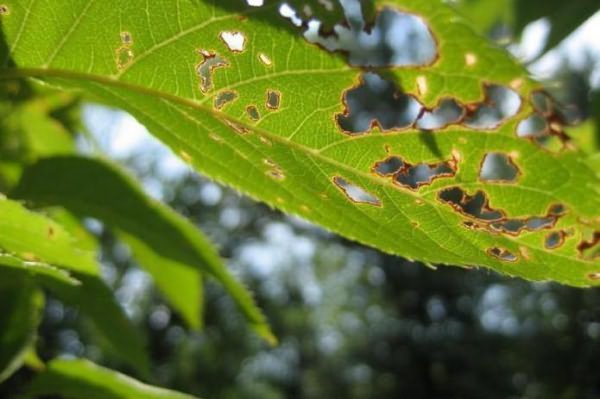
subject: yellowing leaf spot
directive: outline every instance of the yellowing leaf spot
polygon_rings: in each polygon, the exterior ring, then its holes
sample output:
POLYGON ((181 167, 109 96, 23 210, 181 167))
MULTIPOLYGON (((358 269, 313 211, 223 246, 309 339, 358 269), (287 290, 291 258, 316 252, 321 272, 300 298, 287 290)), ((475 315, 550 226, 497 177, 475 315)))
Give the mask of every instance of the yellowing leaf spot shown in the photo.
POLYGON ((214 133, 209 133, 208 137, 212 140, 216 142, 221 142, 223 141, 222 137, 214 133))
POLYGON ((270 67, 272 66, 272 61, 267 55, 263 53, 259 53, 258 56, 259 59, 265 66, 270 67))
POLYGON ((116 55, 115 60, 117 69, 120 70, 127 68, 132 62, 134 58, 134 53, 131 47, 133 44, 133 40, 132 35, 128 32, 125 31, 120 33, 121 45, 116 49, 115 53, 116 55))
POLYGON ((518 78, 510 82, 510 87, 515 90, 519 90, 523 85, 524 82, 522 78, 518 78))
POLYGON ((120 33, 121 41, 123 44, 124 45, 131 45, 133 42, 133 38, 130 32, 124 31, 120 33))
POLYGON ((263 136, 259 136, 259 138, 260 142, 264 144, 264 145, 271 146, 272 146, 272 142, 263 136))
POLYGON ((191 155, 185 151, 184 150, 180 150, 179 154, 182 159, 187 163, 191 163, 193 159, 191 155))
POLYGON ((238 31, 224 31, 219 34, 220 39, 224 42, 230 51, 235 52, 242 52, 245 48, 246 42, 246 38, 244 34, 238 31))
POLYGON ((118 70, 122 70, 130 65, 134 58, 134 53, 129 46, 124 45, 119 47, 116 51, 116 65, 118 70))
POLYGON ((465 64, 468 66, 472 66, 476 64, 477 62, 477 57, 475 54, 471 53, 466 53, 465 56, 465 64))
POLYGON ((428 86, 426 77, 424 76, 418 76, 416 80, 418 94, 422 96, 426 94, 428 90, 428 86))
POLYGON ((281 168, 276 163, 269 159, 263 159, 263 163, 266 165, 270 168, 266 173, 268 176, 276 180, 283 180, 285 179, 285 175, 281 168))
POLYGON ((0 6, 0 16, 8 15, 10 14, 10 10, 8 6, 3 4, 1 5, 0 6))

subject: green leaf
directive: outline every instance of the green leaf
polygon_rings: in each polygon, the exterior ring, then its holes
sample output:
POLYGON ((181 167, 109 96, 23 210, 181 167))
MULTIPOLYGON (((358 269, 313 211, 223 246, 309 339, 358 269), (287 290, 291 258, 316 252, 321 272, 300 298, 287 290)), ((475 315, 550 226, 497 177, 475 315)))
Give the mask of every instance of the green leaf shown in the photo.
POLYGON ((142 372, 148 371, 148 360, 144 350, 144 344, 139 333, 133 327, 115 300, 110 290, 98 276, 98 267, 92 251, 82 245, 59 224, 45 216, 29 211, 17 202, 6 199, 0 199, 0 248, 5 252, 0 260, 3 265, 37 272, 42 284, 52 290, 60 299, 80 308, 85 314, 93 320, 95 326, 109 344, 115 353, 138 368, 142 372), (72 276, 65 275, 51 267, 66 268, 72 276), (73 278, 82 285, 73 286, 73 278))
POLYGON ((61 225, 42 215, 29 211, 17 202, 0 197, 0 250, 24 261, 39 262, 62 267, 71 271, 83 273, 89 275, 98 275, 98 268, 94 258, 94 253, 80 247, 77 242, 61 225))
POLYGON ((50 362, 46 371, 35 378, 28 392, 27 397, 38 397, 42 395, 58 395, 66 399, 131 399, 135 398, 154 399, 194 399, 188 395, 165 389, 154 387, 133 379, 125 375, 109 369, 98 366, 87 360, 66 360, 58 359, 50 362))
POLYGON ((44 301, 43 296, 30 279, 13 273, 8 273, 4 270, 0 269, 0 307, 0 383, 5 380, 22 365, 29 349, 34 345, 37 334, 37 328, 41 320, 44 301))
POLYGON ((203 323, 203 282, 202 273, 193 265, 188 265, 163 256, 152 247, 143 241, 125 233, 120 233, 119 238, 129 246, 140 265, 151 274, 158 287, 172 305, 181 315, 191 328, 199 330, 203 323))
POLYGON ((10 56, 19 68, 0 70, 4 77, 34 77, 61 87, 81 90, 100 101, 128 110, 174 151, 200 171, 284 211, 294 213, 353 239, 392 253, 429 263, 487 267, 506 274, 534 280, 553 280, 581 287, 600 283, 600 263, 595 251, 600 201, 598 180, 579 152, 561 144, 561 127, 554 120, 552 136, 537 138, 520 137, 517 133, 520 123, 536 112, 531 98, 540 87, 509 54, 476 34, 467 22, 441 1, 402 0, 375 1, 376 9, 398 9, 420 16, 437 42, 437 58, 429 65, 373 69, 430 108, 448 96, 472 111, 481 105, 488 85, 497 85, 512 89, 522 102, 518 112, 488 129, 466 126, 462 120, 451 126, 424 132, 414 128, 381 130, 377 125, 362 134, 348 134, 338 124, 339 115, 345 115, 348 91, 361 84, 362 69, 347 64, 344 54, 331 54, 308 42, 277 11, 276 2, 262 8, 251 8, 238 1, 155 1, 150 9, 144 1, 66 1, 55 18, 55 5, 49 1, 13 0, 6 3, 11 13, 2 19, 10 56), (401 159, 406 176, 416 168, 447 171, 434 173, 436 178, 411 188, 377 168, 401 159), (481 166, 489 156, 515 172, 510 181, 482 177, 481 166), (227 44, 222 35, 244 36, 242 52, 227 44))
POLYGON ((233 278, 208 240, 194 225, 166 206, 146 196, 135 180, 108 162, 75 156, 45 158, 26 169, 19 185, 13 193, 16 197, 31 200, 43 205, 59 205, 81 217, 92 216, 123 232, 126 243, 130 244, 141 265, 151 273, 159 287, 193 327, 200 327, 201 293, 201 270, 213 275, 231 295, 257 332, 270 341, 274 339, 262 314, 255 305, 248 291, 233 278))
POLYGON ((26 274, 37 275, 42 275, 60 281, 60 282, 72 285, 78 285, 79 281, 77 280, 65 270, 58 268, 46 263, 25 260, 9 254, 0 253, 0 268, 8 268, 19 271, 26 274))

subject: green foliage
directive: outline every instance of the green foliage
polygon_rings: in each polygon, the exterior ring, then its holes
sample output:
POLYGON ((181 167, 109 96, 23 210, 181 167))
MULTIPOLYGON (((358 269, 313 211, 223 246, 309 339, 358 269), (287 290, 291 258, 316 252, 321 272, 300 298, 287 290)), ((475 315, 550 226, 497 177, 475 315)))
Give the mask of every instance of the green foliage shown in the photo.
MULTIPOLYGON (((241 0, 205 1, 107 1, 64 0, 59 7, 51 0, 9 0, 0 5, 2 40, 0 47, 0 78, 4 83, 0 105, 0 189, 12 198, 0 198, 0 281, 15 281, 6 286, 6 329, 0 337, 10 350, 0 352, 0 380, 9 376, 31 352, 43 302, 40 287, 90 317, 104 342, 147 379, 151 372, 144 338, 132 325, 99 274, 94 239, 87 234, 81 220, 86 217, 98 218, 131 248, 140 265, 149 272, 164 295, 193 329, 202 326, 204 273, 212 275, 232 297, 254 330, 271 344, 277 341, 246 288, 233 278, 208 240, 193 224, 169 208, 149 198, 135 181, 106 160, 76 156, 78 95, 128 111, 183 160, 202 173, 285 212, 296 214, 342 235, 388 253, 432 264, 449 264, 467 268, 482 267, 534 281, 550 280, 581 287, 600 284, 600 195, 597 154, 581 139, 586 155, 567 137, 557 105, 510 54, 476 33, 471 23, 442 1, 382 0, 363 2, 366 35, 384 12, 416 15, 433 39, 435 57, 423 64, 372 66, 352 65, 346 51, 328 52, 302 37, 311 17, 322 20, 320 33, 330 33, 336 23, 345 23, 341 5, 329 1, 289 2, 299 10, 300 28, 278 15, 280 2, 272 1, 263 7, 249 7, 241 0), (393 98, 416 102, 421 112, 407 126, 388 126, 374 118, 365 130, 344 127, 343 121, 353 116, 352 95, 368 84, 365 69, 393 86, 393 98), (502 91, 518 105, 491 124, 477 123, 478 114, 495 107, 494 91, 502 91), (460 116, 432 129, 419 125, 419 118, 436 112, 449 102, 460 108, 460 116), (44 206, 44 214, 26 208, 44 206)), ((146 386, 85 361, 54 361, 33 381, 32 394, 59 394, 66 397, 185 397, 146 386)), ((595 8, 587 1, 575 10, 568 3, 563 10, 569 18, 550 17, 555 27, 548 43, 555 44, 595 8)), ((512 15, 516 29, 542 14, 536 2, 516 6, 512 15)), ((493 22, 487 13, 478 26, 493 22)), ((470 2, 474 16, 482 9, 470 2)))
POLYGON ((37 376, 30 388, 26 397, 34 398, 43 395, 59 395, 66 399, 77 399, 85 397, 91 399, 128 399, 133 398, 156 399, 193 399, 193 397, 172 391, 151 386, 142 383, 124 375, 96 365, 86 360, 54 360, 47 365, 47 370, 37 376))
POLYGON ((177 309, 182 312, 189 324, 196 328, 200 326, 201 286, 201 270, 215 277, 232 296, 257 332, 270 342, 275 340, 260 311, 254 304, 250 294, 230 274, 207 239, 186 219, 162 204, 147 197, 133 179, 106 161, 73 156, 63 156, 43 159, 27 168, 13 194, 16 198, 29 200, 45 206, 60 206, 80 217, 93 217, 116 229, 132 248, 141 265, 149 271, 157 284, 177 309))

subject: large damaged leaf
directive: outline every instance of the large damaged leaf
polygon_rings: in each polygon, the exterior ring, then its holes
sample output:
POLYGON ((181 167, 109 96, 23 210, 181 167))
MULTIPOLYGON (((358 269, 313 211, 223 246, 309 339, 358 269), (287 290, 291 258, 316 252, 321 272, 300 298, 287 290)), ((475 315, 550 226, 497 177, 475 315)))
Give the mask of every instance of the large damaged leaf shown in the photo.
POLYGON ((268 2, 264 7, 250 7, 239 1, 155 1, 150 9, 141 1, 64 1, 58 13, 54 1, 11 0, 6 2, 7 11, 2 19, 9 54, 3 55, 17 66, 0 71, 3 77, 33 77, 61 87, 81 90, 97 100, 127 110, 183 159, 204 173, 284 211, 294 213, 348 237, 388 252, 434 264, 452 264, 467 267, 481 266, 532 280, 553 280, 577 286, 589 286, 600 282, 600 234, 598 180, 563 131, 560 117, 553 102, 509 54, 477 35, 462 18, 440 1, 395 0, 376 1, 372 12, 366 13, 366 32, 382 13, 410 13, 424 24, 433 40, 435 53, 431 60, 413 65, 360 66, 349 61, 344 51, 331 53, 307 41, 301 34, 307 27, 296 27, 278 13, 278 2, 268 2), (357 96, 374 80, 389 79, 375 84, 408 116, 402 121, 383 121, 375 109, 365 126, 353 124, 357 96), (362 75, 365 67, 378 75, 362 75))

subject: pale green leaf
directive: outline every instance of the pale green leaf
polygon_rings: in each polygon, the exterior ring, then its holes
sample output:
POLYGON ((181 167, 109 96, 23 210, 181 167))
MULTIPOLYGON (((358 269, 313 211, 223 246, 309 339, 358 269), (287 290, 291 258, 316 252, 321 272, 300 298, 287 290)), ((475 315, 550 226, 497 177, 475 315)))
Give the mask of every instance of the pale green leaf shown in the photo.
POLYGON ((192 396, 169 390, 150 386, 118 372, 99 366, 89 361, 80 359, 76 360, 67 360, 57 359, 48 363, 47 370, 36 377, 28 391, 27 396, 32 398, 44 395, 57 395, 65 399, 168 399, 195 399, 192 396))

